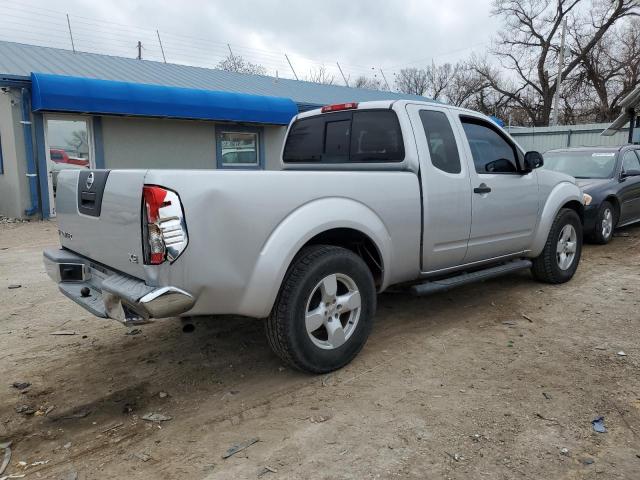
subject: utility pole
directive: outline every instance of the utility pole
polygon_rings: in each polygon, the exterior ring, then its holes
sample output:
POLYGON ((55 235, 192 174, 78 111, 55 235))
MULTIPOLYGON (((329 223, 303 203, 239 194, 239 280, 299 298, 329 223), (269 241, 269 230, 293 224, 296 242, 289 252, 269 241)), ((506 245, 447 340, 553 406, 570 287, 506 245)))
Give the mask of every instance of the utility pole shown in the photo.
POLYGON ((285 57, 293 73, 296 80, 300 80, 299 79, 293 67, 291 62, 290 62, 289 58, 285 52, 285 57))
POLYGON ((338 62, 336 62, 338 68, 342 76, 346 86, 349 87, 349 85, 348 81, 343 72, 338 62))
POLYGON ((556 87, 554 103, 553 117, 552 121, 553 125, 558 125, 560 104, 560 93, 562 81, 562 72, 564 64, 564 57, 567 22, 566 16, 562 25, 561 41, 559 54, 558 71, 556 79, 556 87))
POLYGON ((162 42, 160 37, 159 30, 156 30, 159 43, 164 63, 168 63, 166 61, 165 53, 164 51, 162 42))
POLYGON ((67 13, 66 15, 70 38, 73 52, 75 53, 76 52, 75 48, 74 41, 71 28, 69 15, 67 13))
POLYGON ((138 41, 137 46, 137 59, 140 60, 142 59, 142 45, 141 41, 138 41))
POLYGON ((384 73, 380 67, 379 70, 386 85, 389 91, 391 91, 391 89, 389 84, 384 74, 384 73))

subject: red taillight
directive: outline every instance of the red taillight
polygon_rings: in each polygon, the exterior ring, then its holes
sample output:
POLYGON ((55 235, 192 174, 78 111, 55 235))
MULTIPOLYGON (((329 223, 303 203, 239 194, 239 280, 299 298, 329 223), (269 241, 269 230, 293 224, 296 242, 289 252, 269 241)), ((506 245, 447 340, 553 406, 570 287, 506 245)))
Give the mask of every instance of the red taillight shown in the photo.
POLYGON ((145 214, 145 263, 155 265, 161 264, 167 259, 172 263, 182 252, 186 247, 188 240, 181 204, 179 198, 176 193, 155 185, 144 185, 143 190, 143 195, 145 214))
POLYGON ((167 190, 157 186, 143 186, 143 193, 147 214, 147 218, 150 223, 153 223, 157 221, 159 216, 159 209, 164 205, 167 194, 167 190))
POLYGON ((350 103, 345 103, 329 105, 322 107, 321 112, 323 113, 339 111, 351 109, 355 109, 359 106, 357 102, 348 102, 350 103))

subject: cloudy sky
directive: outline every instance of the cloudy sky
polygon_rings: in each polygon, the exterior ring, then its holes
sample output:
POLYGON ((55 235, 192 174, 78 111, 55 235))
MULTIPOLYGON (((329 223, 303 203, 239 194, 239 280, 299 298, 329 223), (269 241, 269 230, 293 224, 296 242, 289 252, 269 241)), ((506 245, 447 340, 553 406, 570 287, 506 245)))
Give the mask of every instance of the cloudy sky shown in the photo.
POLYGON ((77 50, 135 57, 137 40, 143 44, 143 58, 162 61, 156 30, 160 33, 167 61, 202 66, 213 66, 228 53, 228 43, 236 54, 266 67, 269 74, 290 77, 292 73, 284 57, 287 52, 300 78, 306 76, 310 69, 323 65, 332 73, 339 76, 334 63, 338 61, 351 78, 361 75, 379 76, 379 67, 389 76, 403 67, 455 61, 474 52, 483 53, 487 48, 491 37, 498 27, 498 21, 490 15, 491 0, 350 0, 262 0, 166 0, 146 1, 112 0, 91 1, 83 0, 0 0, 0 39, 65 48, 71 48, 66 17, 68 13, 77 50))

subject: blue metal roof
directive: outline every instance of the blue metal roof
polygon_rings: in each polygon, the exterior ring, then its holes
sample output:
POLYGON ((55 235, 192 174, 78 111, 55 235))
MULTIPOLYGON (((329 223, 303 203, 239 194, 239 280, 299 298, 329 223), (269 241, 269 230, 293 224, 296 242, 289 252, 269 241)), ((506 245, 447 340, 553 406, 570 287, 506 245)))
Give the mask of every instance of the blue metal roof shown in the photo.
POLYGON ((216 91, 85 78, 39 73, 32 73, 32 110, 37 111, 46 111, 145 116, 190 119, 231 121, 286 125, 298 111, 296 105, 291 99, 242 93, 216 91))
POLYGON ((338 85, 326 85, 303 81, 240 73, 182 65, 79 52, 54 48, 0 41, 0 76, 9 75, 27 78, 34 72, 137 83, 241 93, 289 98, 298 104, 305 104, 314 106, 353 101, 359 102, 378 100, 411 99, 425 101, 425 97, 398 93, 347 87, 338 85))

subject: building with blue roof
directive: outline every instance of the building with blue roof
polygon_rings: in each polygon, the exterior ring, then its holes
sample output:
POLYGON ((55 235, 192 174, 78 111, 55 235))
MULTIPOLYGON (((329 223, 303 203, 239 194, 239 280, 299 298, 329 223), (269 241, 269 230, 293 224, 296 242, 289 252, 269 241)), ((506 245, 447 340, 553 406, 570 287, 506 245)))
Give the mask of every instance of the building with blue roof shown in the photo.
POLYGON ((279 158, 287 124, 296 113, 324 105, 343 102, 400 99, 426 100, 423 97, 219 70, 81 52, 0 41, 0 197, 0 214, 12 217, 55 216, 55 195, 57 175, 61 170, 71 168, 183 168, 190 169, 235 168, 279 169, 279 158))

